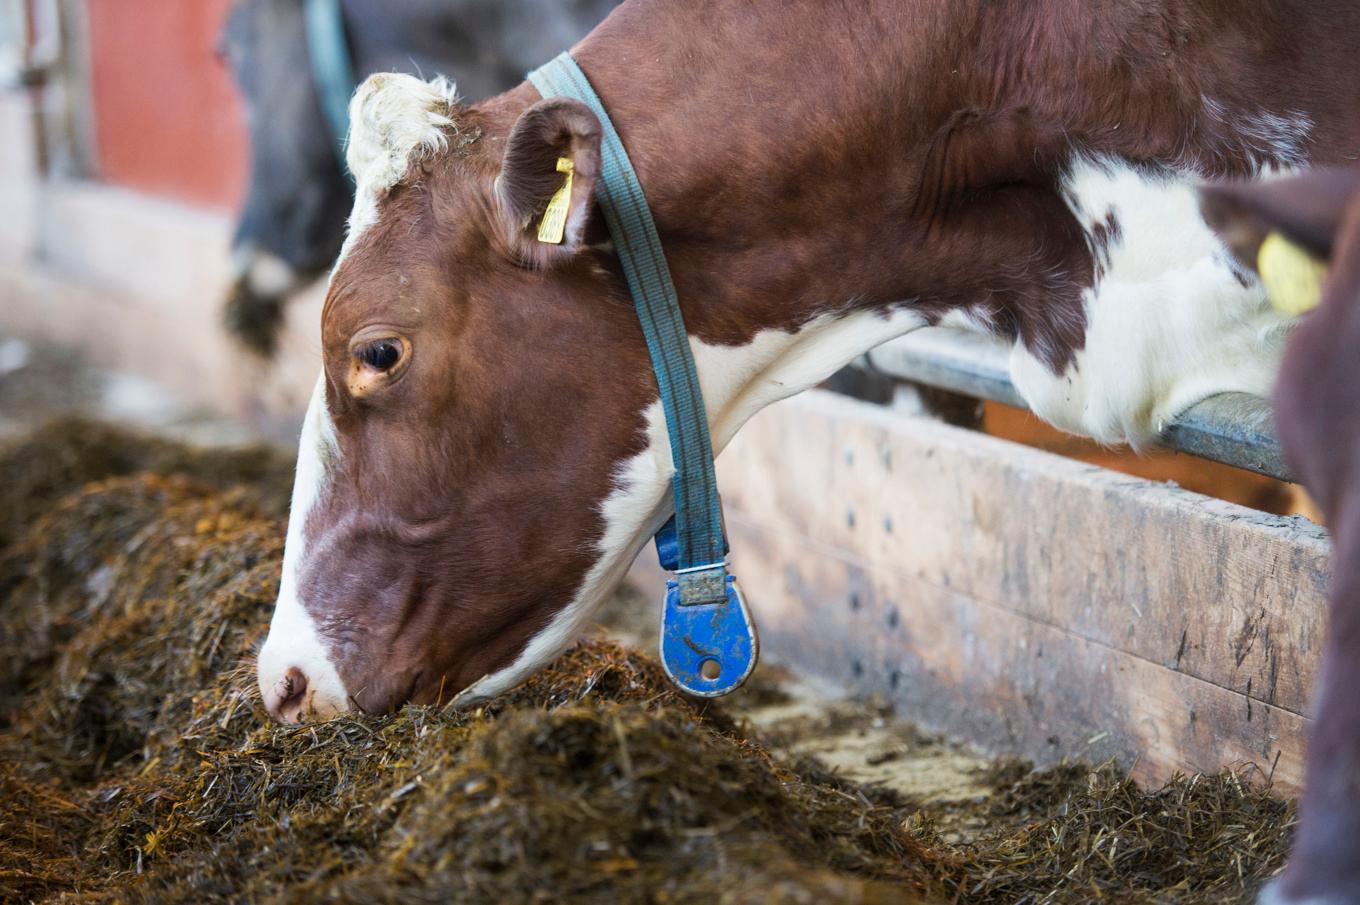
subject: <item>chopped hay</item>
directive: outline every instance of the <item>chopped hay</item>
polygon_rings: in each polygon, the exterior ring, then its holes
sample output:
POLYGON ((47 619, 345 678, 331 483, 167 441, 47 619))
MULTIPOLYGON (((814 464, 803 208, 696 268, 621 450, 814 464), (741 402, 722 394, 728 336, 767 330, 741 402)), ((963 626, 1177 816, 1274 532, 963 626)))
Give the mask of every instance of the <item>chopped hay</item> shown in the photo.
POLYGON ((0 901, 62 899, 139 902, 273 901, 482 902, 1238 902, 1282 865, 1292 822, 1291 807, 1230 773, 1175 781, 1154 793, 1141 791, 1113 766, 1066 765, 1042 772, 1003 762, 988 776, 995 793, 977 802, 929 809, 888 791, 844 781, 810 761, 794 761, 752 739, 735 706, 698 701, 677 693, 649 656, 609 642, 585 641, 517 689, 469 714, 415 706, 385 717, 351 716, 301 728, 269 725, 254 688, 253 657, 272 612, 282 552, 278 474, 245 461, 239 473, 175 445, 106 432, 98 442, 107 469, 62 450, 62 435, 81 446, 82 430, 69 426, 28 449, 79 465, 45 471, 10 450, 0 452, 0 498, 14 537, 0 559, 0 901), (965 842, 946 842, 940 828, 961 818, 986 823, 965 842), (189 477, 127 473, 145 463, 184 463, 189 477), (229 487, 268 475, 271 489, 229 487))
POLYGON ((1227 771, 1216 776, 1177 777, 1157 791, 1144 791, 1110 762, 1095 768, 1069 763, 1034 773, 1020 761, 997 773, 994 795, 980 807, 994 825, 975 842, 957 847, 964 863, 961 872, 938 874, 959 901, 1034 903, 1110 901, 1236 903, 1284 865, 1294 819, 1293 805, 1245 782, 1242 774, 1227 771))

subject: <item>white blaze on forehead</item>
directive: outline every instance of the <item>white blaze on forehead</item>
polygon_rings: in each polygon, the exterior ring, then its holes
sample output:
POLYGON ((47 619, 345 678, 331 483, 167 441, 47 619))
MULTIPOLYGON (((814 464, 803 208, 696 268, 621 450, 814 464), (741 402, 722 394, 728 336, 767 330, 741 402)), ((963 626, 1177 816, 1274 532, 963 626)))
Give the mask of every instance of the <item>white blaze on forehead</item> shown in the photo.
POLYGON ((347 146, 347 163, 356 183, 355 204, 349 222, 349 233, 340 255, 342 260, 359 235, 376 221, 378 199, 402 180, 416 157, 443 151, 447 146, 449 135, 457 130, 452 115, 457 99, 454 83, 439 76, 427 82, 407 74, 380 73, 369 76, 356 91, 349 105, 350 125, 347 146))
MULTIPOLYGON (((764 330, 743 346, 710 346, 690 337, 708 415, 715 456, 720 452, 749 418, 765 406, 815 385, 873 346, 924 325, 924 318, 905 307, 889 315, 868 311, 818 317, 792 333, 781 330, 764 330)), ((538 632, 510 666, 481 678, 458 695, 453 704, 463 707, 495 696, 519 683, 566 648, 582 631, 588 619, 622 579, 639 551, 648 543, 672 511, 671 483, 674 470, 669 438, 659 400, 646 410, 646 447, 623 464, 615 478, 615 489, 599 506, 606 530, 598 545, 600 555, 569 604, 538 632)))
MULTIPOLYGON (((330 469, 338 453, 334 427, 327 411, 323 370, 310 401, 302 429, 279 594, 268 637, 258 658, 258 682, 266 696, 294 666, 306 676, 310 709, 321 716, 348 709, 349 697, 322 640, 316 620, 305 608, 299 594, 300 575, 307 556, 304 526, 315 504, 329 482, 330 469)), ((336 263, 337 269, 364 230, 376 223, 379 198, 402 180, 416 156, 442 151, 455 127, 451 114, 456 101, 454 85, 442 77, 426 82, 408 75, 381 72, 366 79, 351 99, 347 162, 356 182, 356 197, 348 234, 336 263)))
POLYGON ((316 622, 304 607, 298 592, 299 575, 306 556, 304 526, 313 507, 328 483, 328 476, 338 451, 333 425, 326 407, 324 371, 309 403, 300 438, 295 483, 291 503, 279 595, 267 639, 258 658, 258 679, 262 693, 266 694, 282 680, 290 667, 297 667, 305 676, 312 709, 322 716, 348 709, 348 695, 320 636, 316 622))

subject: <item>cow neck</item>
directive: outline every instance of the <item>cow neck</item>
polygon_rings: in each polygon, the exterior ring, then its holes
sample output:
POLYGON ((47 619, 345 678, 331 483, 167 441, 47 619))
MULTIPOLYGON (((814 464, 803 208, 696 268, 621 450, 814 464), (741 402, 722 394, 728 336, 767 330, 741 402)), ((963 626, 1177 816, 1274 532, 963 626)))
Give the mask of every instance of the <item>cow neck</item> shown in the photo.
POLYGON ((674 463, 673 490, 675 514, 656 537, 659 559, 676 578, 668 583, 662 620, 661 659, 667 674, 689 692, 703 696, 725 695, 741 685, 753 670, 758 651, 754 625, 733 577, 727 572, 725 542, 706 408, 678 298, 645 196, 613 123, 585 74, 567 52, 529 74, 529 79, 545 98, 559 96, 575 99, 590 108, 600 123, 602 171, 597 185, 597 200, 609 230, 642 327, 658 385, 674 463))
POLYGON ((1060 372, 1086 339, 1082 292, 1096 280, 1096 261, 1061 192, 1061 175, 1077 153, 1221 173, 1252 171, 1252 133, 1229 122, 1236 114, 1290 109, 1290 96, 1308 96, 1308 70, 1273 64, 1252 83, 1252 105, 1225 113, 1209 100, 1239 97, 1241 66, 1222 63, 1268 28, 1266 19, 1215 20, 1203 5, 1156 2, 1126 15, 1127 4, 1062 0, 1047 4, 879 0, 830 5, 814 0, 671 3, 624 3, 573 50, 628 147, 663 240, 691 335, 710 346, 741 347, 765 330, 796 331, 819 316, 895 310, 908 298, 928 320, 983 301, 994 322, 1028 339, 1041 334, 1049 341, 1044 362, 1060 372), (1168 65, 1167 21, 1183 26, 1168 65))
MULTIPOLYGON (((796 4, 785 13, 757 0, 749 4, 624 4, 572 51, 619 129, 652 207, 692 337, 712 346, 743 346, 763 330, 793 331, 822 315, 893 306, 916 294, 903 251, 918 238, 907 231, 919 173, 906 165, 903 149, 920 146, 958 102, 941 96, 930 110, 905 111, 913 101, 874 85, 883 76, 845 54, 871 40, 856 14, 815 13, 819 4, 796 4), (830 32, 779 25, 805 14, 836 19, 830 32)), ((892 57, 893 48, 881 45, 876 51, 892 57)))
POLYGON ((641 323, 659 387, 675 464, 675 506, 678 520, 676 561, 671 569, 689 571, 718 564, 724 556, 720 509, 712 463, 713 458, 704 403, 678 298, 646 199, 612 121, 582 71, 566 52, 528 76, 543 97, 565 96, 585 103, 599 119, 602 129, 601 153, 603 168, 598 189, 598 204, 604 216, 641 323))

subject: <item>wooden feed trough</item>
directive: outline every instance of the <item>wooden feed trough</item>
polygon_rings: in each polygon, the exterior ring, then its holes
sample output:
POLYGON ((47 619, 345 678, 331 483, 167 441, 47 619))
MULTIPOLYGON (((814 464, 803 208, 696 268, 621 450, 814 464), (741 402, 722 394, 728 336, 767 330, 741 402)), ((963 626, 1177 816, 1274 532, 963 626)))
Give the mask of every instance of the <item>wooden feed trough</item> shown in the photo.
MULTIPOLYGON (((889 697, 903 717, 972 741, 991 751, 1016 753, 1044 764, 1062 757, 1117 758, 1148 783, 1186 772, 1253 763, 1286 794, 1302 785, 1309 702, 1322 650, 1330 549, 1325 530, 1302 518, 1269 515, 1162 483, 1135 478, 986 435, 822 391, 813 391, 770 408, 752 420, 718 461, 734 566, 758 618, 765 654, 785 664, 889 697)), ((1247 435, 1245 448, 1218 456, 1272 457, 1247 435)), ((1195 435, 1235 433, 1210 417, 1195 435)), ((644 552, 638 574, 654 569, 654 557, 644 552)))

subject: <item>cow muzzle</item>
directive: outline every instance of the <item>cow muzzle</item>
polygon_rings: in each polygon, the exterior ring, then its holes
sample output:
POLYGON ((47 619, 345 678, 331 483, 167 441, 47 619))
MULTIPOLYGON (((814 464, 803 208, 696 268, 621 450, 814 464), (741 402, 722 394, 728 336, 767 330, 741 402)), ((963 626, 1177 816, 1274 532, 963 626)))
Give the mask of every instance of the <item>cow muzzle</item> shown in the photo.
POLYGON ((312 638, 281 639, 273 630, 260 653, 257 668, 257 679, 263 702, 272 718, 281 723, 299 723, 329 719, 350 710, 350 698, 334 667, 312 638))

